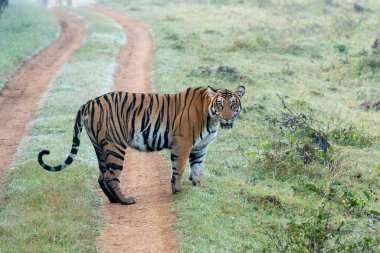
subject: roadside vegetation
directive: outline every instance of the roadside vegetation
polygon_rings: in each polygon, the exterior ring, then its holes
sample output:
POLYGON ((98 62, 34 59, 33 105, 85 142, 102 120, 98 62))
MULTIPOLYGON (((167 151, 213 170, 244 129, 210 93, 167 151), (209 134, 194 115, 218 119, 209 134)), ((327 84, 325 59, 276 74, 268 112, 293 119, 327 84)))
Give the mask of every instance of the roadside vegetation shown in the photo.
POLYGON ((248 90, 244 99, 245 110, 231 132, 220 131, 217 141, 210 147, 202 179, 203 186, 196 188, 186 181, 183 193, 175 196, 173 210, 178 216, 176 227, 181 252, 352 252, 379 252, 380 238, 380 112, 375 107, 380 98, 380 76, 378 30, 380 5, 375 1, 359 1, 355 4, 344 1, 241 1, 225 0, 203 1, 168 1, 164 0, 144 1, 127 1, 115 0, 102 3, 116 9, 123 10, 141 18, 152 28, 156 49, 153 72, 153 90, 161 92, 177 92, 191 86, 206 85, 231 88, 244 84, 248 90))
POLYGON ((5 191, 0 194, 0 252, 96 252, 96 240, 102 221, 101 217, 102 203, 101 199, 98 195, 98 188, 96 184, 98 173, 95 154, 86 134, 82 135, 80 154, 76 160, 75 170, 68 169, 59 173, 53 173, 45 171, 36 163, 38 152, 42 149, 51 149, 51 154, 47 159, 47 163, 56 165, 62 163, 70 151, 74 118, 79 107, 87 100, 110 91, 113 83, 113 75, 116 64, 116 56, 120 46, 126 42, 125 36, 120 26, 110 19, 90 11, 82 10, 77 10, 73 13, 85 17, 89 27, 87 39, 70 62, 64 66, 58 74, 56 79, 44 95, 39 107, 38 116, 28 125, 29 135, 23 139, 9 174, 5 191))
POLYGON ((12 2, 4 10, 0 16, 0 87, 0 91, 3 89, 6 83, 23 62, 27 60, 44 48, 54 39, 59 35, 59 25, 54 17, 45 9, 39 8, 35 5, 17 2, 12 2))

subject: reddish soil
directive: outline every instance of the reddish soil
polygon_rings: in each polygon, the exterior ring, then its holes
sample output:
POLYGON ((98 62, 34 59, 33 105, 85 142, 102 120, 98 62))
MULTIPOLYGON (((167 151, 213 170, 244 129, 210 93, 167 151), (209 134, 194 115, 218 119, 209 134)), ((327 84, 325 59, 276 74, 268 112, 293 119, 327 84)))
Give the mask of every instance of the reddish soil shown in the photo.
POLYGON ((59 38, 54 41, 51 45, 40 52, 30 60, 28 61, 19 69, 8 83, 5 89, 0 92, 0 159, 1 163, 0 168, 0 189, 4 182, 12 158, 15 153, 21 139, 27 133, 26 126, 34 117, 36 112, 38 103, 43 93, 54 78, 58 70, 72 57, 74 53, 80 46, 86 34, 86 25, 83 20, 59 10, 52 10, 52 13, 56 16, 60 23, 62 32, 59 38))
MULTIPOLYGON (((174 252, 177 248, 175 237, 173 231, 173 224, 176 216, 169 210, 172 197, 169 177, 169 164, 157 153, 142 153, 130 149, 126 152, 124 169, 121 179, 121 186, 128 196, 137 197, 138 201, 136 205, 124 206, 117 204, 112 204, 104 197, 104 212, 105 226, 101 233, 99 246, 106 252, 174 252)), ((111 17, 122 25, 127 35, 127 45, 120 50, 118 58, 118 68, 116 72, 114 89, 135 92, 151 92, 151 66, 153 50, 152 39, 148 29, 139 21, 128 15, 99 6, 93 6, 89 8, 111 17)))

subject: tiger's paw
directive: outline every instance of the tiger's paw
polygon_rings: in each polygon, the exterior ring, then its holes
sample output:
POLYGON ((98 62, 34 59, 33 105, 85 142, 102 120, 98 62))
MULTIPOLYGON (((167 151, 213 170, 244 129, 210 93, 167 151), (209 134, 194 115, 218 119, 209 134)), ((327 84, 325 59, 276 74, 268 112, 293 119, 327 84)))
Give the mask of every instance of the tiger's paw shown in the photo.
POLYGON ((192 172, 189 177, 189 180, 192 181, 193 186, 199 186, 203 185, 201 183, 200 177, 197 177, 199 176, 193 174, 192 172))
POLYGON ((137 203, 137 199, 132 197, 128 198, 127 197, 124 201, 120 201, 120 204, 123 205, 131 205, 137 203))
POLYGON ((176 189, 173 187, 172 188, 172 194, 176 194, 180 192, 180 191, 176 189))
POLYGON ((202 184, 200 180, 194 181, 196 180, 192 180, 193 187, 194 186, 202 186, 202 184))
POLYGON ((179 192, 181 192, 182 186, 183 185, 179 182, 181 181, 177 182, 178 179, 173 175, 171 181, 172 193, 175 194, 179 192))
POLYGON ((182 188, 182 186, 178 186, 178 184, 176 187, 176 185, 172 183, 171 187, 172 185, 172 192, 173 194, 177 194, 177 193, 181 192, 182 188))
POLYGON ((173 194, 177 194, 177 193, 181 192, 181 188, 180 190, 179 188, 174 185, 176 184, 172 184, 172 192, 173 194))

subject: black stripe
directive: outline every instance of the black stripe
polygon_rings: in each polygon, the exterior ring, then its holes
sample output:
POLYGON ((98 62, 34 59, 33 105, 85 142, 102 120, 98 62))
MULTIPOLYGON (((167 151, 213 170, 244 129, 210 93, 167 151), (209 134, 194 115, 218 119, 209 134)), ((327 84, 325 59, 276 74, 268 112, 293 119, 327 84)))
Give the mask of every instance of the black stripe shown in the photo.
MULTIPOLYGON (((178 104, 177 98, 180 96, 177 94, 175 94, 174 99, 175 99, 174 102, 174 112, 173 119, 177 116, 177 109, 178 111, 177 102, 178 104)), ((172 129, 174 129, 174 125, 175 121, 176 120, 172 120, 172 129)))
POLYGON ((211 132, 210 128, 209 130, 210 122, 210 117, 211 116, 207 115, 207 119, 206 128, 208 133, 210 134, 211 132))
POLYGON ((162 146, 161 148, 161 143, 162 139, 160 134, 158 137, 158 139, 156 147, 157 150, 161 150, 162 146))
POLYGON ((115 181, 116 181, 120 183, 120 180, 119 179, 115 177, 116 178, 110 179, 105 180, 108 182, 115 181))
POLYGON ((128 99, 128 94, 126 91, 121 107, 121 115, 124 116, 125 114, 124 110, 126 109, 125 104, 127 103, 128 99))
POLYGON ((141 100, 138 111, 138 116, 140 114, 144 106, 145 94, 142 93, 141 96, 141 100))
POLYGON ((68 156, 70 157, 67 157, 64 163, 68 165, 70 165, 73 161, 72 157, 68 156))
POLYGON ((174 154, 171 154, 171 161, 173 161, 177 160, 178 156, 174 154))
POLYGON ((73 144, 75 144, 77 146, 81 145, 80 144, 80 138, 79 140, 78 136, 74 136, 76 137, 73 137, 73 144))
POLYGON ((124 160, 124 155, 125 154, 121 155, 113 151, 106 151, 106 157, 105 157, 107 161, 107 158, 110 156, 112 156, 118 159, 123 160, 124 160))
MULTIPOLYGON (((114 163, 108 163, 107 165, 107 169, 112 168, 114 170, 122 170, 123 168, 124 167, 114 163)), ((115 174, 111 171, 110 172, 111 174, 115 174)))
POLYGON ((183 113, 184 113, 186 106, 187 98, 190 92, 191 88, 188 88, 185 95, 183 108, 181 114, 180 118, 180 122, 179 122, 178 126, 181 126, 182 122, 183 113))
POLYGON ((202 157, 205 156, 206 153, 200 154, 200 155, 197 153, 191 153, 189 157, 190 160, 193 160, 194 158, 194 160, 202 157))
POLYGON ((161 124, 160 120, 158 119, 157 118, 154 126, 153 136, 157 135, 158 132, 160 128, 161 124))
POLYGON ((165 141, 164 146, 167 148, 169 148, 169 134, 170 118, 170 99, 168 96, 167 109, 166 107, 167 113, 166 112, 167 117, 166 124, 166 128, 164 133, 164 137, 165 141))
POLYGON ((126 114, 130 114, 129 113, 132 108, 134 108, 134 107, 136 100, 136 94, 134 93, 132 93, 132 101, 129 106, 126 112, 126 114))
POLYGON ((135 121, 137 110, 135 110, 132 116, 131 127, 131 139, 133 140, 135 132, 135 121))
POLYGON ((200 164, 204 162, 202 161, 194 161, 190 163, 190 166, 193 166, 195 164, 200 164))
MULTIPOLYGON (((94 109, 95 105, 95 101, 93 100, 91 103, 91 118, 90 125, 92 134, 93 133, 95 133, 94 126, 94 119, 95 107, 94 109)), ((96 101, 99 105, 99 100, 100 99, 96 98, 96 101)), ((95 136, 94 137, 95 139, 95 136)))

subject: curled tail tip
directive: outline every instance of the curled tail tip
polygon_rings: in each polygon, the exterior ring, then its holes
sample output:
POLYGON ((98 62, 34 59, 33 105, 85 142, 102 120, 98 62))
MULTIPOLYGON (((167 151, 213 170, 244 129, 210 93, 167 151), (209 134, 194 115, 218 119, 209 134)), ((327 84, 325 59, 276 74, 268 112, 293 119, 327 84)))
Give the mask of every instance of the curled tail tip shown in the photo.
POLYGON ((49 155, 50 153, 50 151, 48 150, 43 150, 40 152, 39 153, 38 157, 42 157, 44 155, 49 155))
POLYGON ((41 150, 43 151, 39 152, 38 157, 38 161, 41 166, 42 166, 43 162, 42 157, 45 155, 49 155, 50 153, 50 151, 48 150, 41 150))
POLYGON ((50 153, 50 151, 48 150, 41 150, 43 151, 39 152, 38 157, 38 161, 41 166, 44 164, 44 163, 42 159, 43 156, 45 155, 49 155, 50 153))
POLYGON ((48 150, 41 150, 43 151, 39 152, 38 157, 38 162, 40 165, 42 167, 47 170, 51 170, 51 167, 45 164, 43 161, 42 157, 45 155, 49 155, 50 153, 50 151, 48 150))

